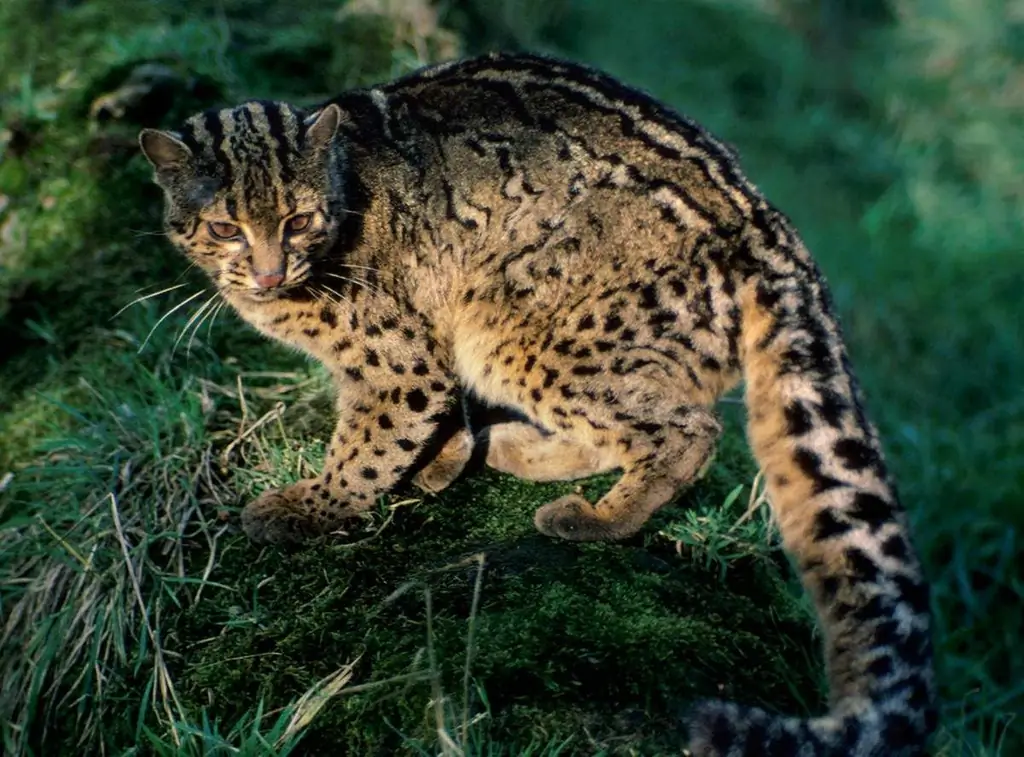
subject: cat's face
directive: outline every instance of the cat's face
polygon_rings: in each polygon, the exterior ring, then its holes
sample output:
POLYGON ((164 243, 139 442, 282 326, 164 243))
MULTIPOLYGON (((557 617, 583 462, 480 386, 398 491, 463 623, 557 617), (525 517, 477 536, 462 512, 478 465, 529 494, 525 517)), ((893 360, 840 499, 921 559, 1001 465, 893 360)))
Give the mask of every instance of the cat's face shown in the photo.
POLYGON ((255 300, 272 300, 305 284, 318 257, 334 244, 344 211, 340 148, 333 144, 342 112, 333 104, 310 116, 284 103, 249 102, 234 108, 202 113, 189 119, 178 133, 143 129, 139 145, 155 170, 155 180, 165 191, 165 224, 168 237, 209 274, 219 289, 255 300))

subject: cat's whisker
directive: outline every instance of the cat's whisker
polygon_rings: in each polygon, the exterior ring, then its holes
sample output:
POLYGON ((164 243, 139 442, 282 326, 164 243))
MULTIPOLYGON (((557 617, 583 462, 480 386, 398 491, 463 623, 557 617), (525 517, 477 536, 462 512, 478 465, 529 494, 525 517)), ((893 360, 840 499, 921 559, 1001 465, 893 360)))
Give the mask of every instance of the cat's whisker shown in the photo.
POLYGON ((369 266, 365 266, 347 263, 336 263, 336 265, 346 268, 355 269, 361 269, 375 272, 379 273, 381 272, 379 268, 369 266))
POLYGON ((169 292, 185 287, 188 283, 182 283, 162 289, 158 291, 138 297, 124 306, 113 315, 110 320, 114 320, 125 311, 134 305, 169 292))
POLYGON ((330 272, 324 272, 324 275, 334 278, 336 278, 353 285, 362 287, 377 295, 384 295, 385 293, 383 289, 376 285, 374 285, 367 281, 360 279, 353 278, 330 272))
POLYGON ((181 329, 176 339, 172 348, 172 358, 175 354, 178 346, 192 325, 197 322, 201 324, 203 315, 206 310, 211 307, 219 293, 215 292, 209 298, 200 305, 181 329))
POLYGON ((353 304, 351 300, 332 288, 322 284, 323 289, 339 298, 337 301, 327 296, 328 301, 340 306, 342 302, 353 304))
POLYGON ((179 303, 161 317, 150 330, 143 342, 137 350, 137 354, 141 354, 150 339, 160 325, 174 313, 205 293, 208 289, 204 288, 196 292, 183 301, 179 303))
POLYGON ((215 308, 212 317, 208 320, 207 333, 207 341, 210 341, 212 337, 212 329, 217 318, 227 305, 227 300, 222 300, 215 308))
MULTIPOLYGON (((190 357, 192 346, 200 329, 205 321, 209 321, 216 313, 220 307, 224 304, 224 300, 219 300, 206 310, 205 314, 201 317, 194 327, 189 338, 186 349, 186 358, 190 357)), ((208 304, 214 299, 212 298, 206 302, 208 304)), ((217 292, 213 297, 217 297, 217 292)))

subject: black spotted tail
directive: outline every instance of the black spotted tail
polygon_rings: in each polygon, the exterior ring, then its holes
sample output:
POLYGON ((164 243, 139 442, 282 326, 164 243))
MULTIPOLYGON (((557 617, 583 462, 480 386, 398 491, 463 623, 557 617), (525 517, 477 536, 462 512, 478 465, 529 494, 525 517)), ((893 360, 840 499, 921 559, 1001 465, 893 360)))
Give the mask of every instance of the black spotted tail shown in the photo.
POLYGON ((758 273, 750 277, 737 293, 742 314, 741 341, 751 446, 765 474, 771 504, 786 548, 798 564, 804 584, 814 598, 823 632, 830 687, 830 712, 818 718, 804 719, 777 716, 762 710, 717 702, 701 703, 692 714, 690 750, 697 757, 909 757, 920 754, 935 724, 928 591, 908 536, 906 518, 887 474, 877 434, 865 415, 824 282, 799 239, 781 216, 776 216, 758 232, 764 236, 751 245, 758 273))

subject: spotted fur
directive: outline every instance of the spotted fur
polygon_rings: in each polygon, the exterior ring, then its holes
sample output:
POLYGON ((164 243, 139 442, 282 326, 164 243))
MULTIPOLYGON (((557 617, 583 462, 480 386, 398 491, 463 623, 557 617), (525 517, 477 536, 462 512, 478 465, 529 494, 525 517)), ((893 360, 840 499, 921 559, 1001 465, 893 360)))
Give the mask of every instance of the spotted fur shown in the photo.
POLYGON ((741 173, 735 154, 698 125, 599 72, 542 57, 494 55, 430 68, 377 88, 350 92, 307 111, 283 103, 255 102, 194 116, 176 133, 144 131, 140 141, 167 196, 166 217, 170 237, 211 276, 226 299, 259 331, 307 352, 330 368, 339 386, 338 421, 321 476, 258 497, 243 513, 244 530, 255 540, 282 541, 330 531, 413 473, 426 489, 440 489, 459 473, 475 443, 485 443, 488 464, 525 478, 553 481, 621 468, 620 481, 595 505, 574 494, 541 507, 534 522, 544 534, 574 540, 620 539, 634 533, 708 463, 720 428, 712 407, 723 393, 745 378, 751 446, 762 467, 785 543, 816 602, 824 630, 832 702, 828 714, 804 721, 722 702, 702 703, 690 719, 690 752, 701 757, 907 757, 920 754, 934 723, 928 594, 876 433, 866 416, 823 278, 794 228, 741 173), (493 404, 515 408, 528 420, 490 426, 478 434, 443 427, 467 388, 493 404), (234 240, 216 239, 213 229, 240 229, 234 240))

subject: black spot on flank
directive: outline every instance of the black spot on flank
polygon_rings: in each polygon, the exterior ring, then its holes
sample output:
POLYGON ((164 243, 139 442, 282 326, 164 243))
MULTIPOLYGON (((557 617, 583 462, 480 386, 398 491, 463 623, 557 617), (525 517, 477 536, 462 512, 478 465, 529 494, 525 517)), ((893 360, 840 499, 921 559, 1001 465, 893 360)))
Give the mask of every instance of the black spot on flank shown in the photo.
POLYGON ((419 376, 425 376, 430 372, 429 368, 425 362, 421 359, 417 359, 414 363, 412 370, 412 374, 419 376))
POLYGON ((784 412, 787 423, 787 431, 788 435, 797 437, 802 436, 810 432, 813 428, 813 424, 811 415, 807 408, 800 401, 795 401, 786 407, 784 412))
POLYGON ((274 317, 271 322, 274 325, 278 325, 288 321, 291 317, 291 313, 284 313, 274 317))
POLYGON ((417 448, 416 444, 410 440, 405 438, 400 438, 396 440, 397 446, 404 451, 409 452, 413 451, 417 448))
POLYGON ((411 410, 418 413, 422 412, 427 409, 428 401, 426 395, 422 390, 417 388, 406 393, 406 403, 411 410))
POLYGON ((909 558, 909 547, 903 536, 899 534, 895 534, 884 541, 880 549, 884 555, 891 558, 903 561, 909 558))
POLYGON ((380 325, 382 329, 388 331, 393 330, 397 327, 399 323, 398 319, 393 316, 386 316, 382 321, 380 325))
POLYGON ((475 296, 475 289, 470 288, 466 291, 463 296, 462 300, 464 304, 468 304, 472 302, 475 296))
POLYGON ((333 310, 329 306, 325 306, 320 310, 319 317, 321 322, 325 324, 330 328, 335 328, 337 325, 337 317, 333 310))
POLYGON ((595 319, 593 314, 588 314, 581 318, 577 327, 577 331, 582 331, 592 329, 595 327, 595 319))
POLYGON ((335 352, 342 352, 351 348, 352 346, 352 341, 347 338, 343 338, 334 343, 333 348, 335 352))
POLYGON ((856 547, 850 547, 845 552, 845 556, 853 576, 856 580, 871 583, 875 583, 879 580, 880 569, 878 565, 862 550, 856 547))
POLYGON ((620 340, 627 342, 632 342, 635 338, 637 332, 633 329, 628 328, 624 329, 620 335, 620 340))
POLYGON ((365 348, 365 355, 366 363, 372 367, 376 367, 380 365, 380 361, 378 353, 374 350, 370 348, 365 348))
POLYGON ((320 333, 320 328, 303 328, 303 334, 310 338, 316 338, 320 333))
POLYGON ((606 317, 603 326, 604 333, 610 333, 615 331, 622 327, 624 321, 616 314, 611 314, 606 317))
POLYGON ((360 472, 363 478, 367 480, 376 480, 379 476, 378 471, 374 468, 368 466, 363 468, 360 472))
POLYGON ((376 325, 368 324, 365 329, 365 334, 370 337, 373 337, 381 335, 382 331, 380 327, 376 325))
POLYGON ((639 422, 632 424, 632 427, 642 433, 651 435, 660 432, 663 428, 661 424, 652 422, 639 422))
POLYGON ((396 363, 392 363, 388 365, 394 374, 399 375, 403 375, 406 373, 406 369, 404 365, 396 363))
POLYGON ((531 371, 536 363, 536 355, 529 355, 526 360, 524 364, 524 370, 527 372, 531 371))
POLYGON ((564 398, 569 399, 576 397, 578 393, 572 389, 567 385, 563 385, 559 387, 561 393, 564 398))
POLYGON ((393 404, 399 404, 401 397, 401 391, 400 387, 394 387, 390 392, 389 398, 393 404))
POLYGON ((831 539, 844 534, 851 530, 852 526, 838 519, 835 510, 829 507, 823 509, 816 514, 814 518, 814 539, 820 541, 831 539))
POLYGON ((657 308, 659 304, 656 289, 654 285, 649 284, 642 287, 640 291, 641 296, 640 307, 644 309, 653 309, 657 308))
POLYGON ((587 365, 579 365, 572 368, 572 374, 579 376, 590 376, 599 374, 602 370, 599 366, 587 365))
POLYGON ((437 381, 433 381, 430 385, 430 389, 435 392, 439 393, 447 391, 447 386, 443 382, 437 381))
POLYGON ((378 424, 380 428, 386 430, 394 428, 394 423, 387 414, 381 414, 378 418, 378 424))
POLYGON ((357 367, 346 367, 345 370, 346 375, 354 381, 363 381, 363 376, 362 371, 357 367))
POLYGON ((541 402, 543 395, 540 389, 533 388, 530 393, 531 398, 536 402, 541 402))
POLYGON ((895 510, 894 506, 874 494, 863 492, 858 492, 851 507, 846 511, 849 517, 866 523, 873 531, 885 524, 893 520, 895 515, 895 510))
POLYGON ((564 339, 554 345, 554 349, 557 354, 569 356, 572 346, 575 344, 575 340, 571 339, 564 339))
POLYGON ((407 327, 403 327, 402 332, 403 337, 408 340, 413 341, 416 337, 416 332, 411 328, 407 327))
POLYGON ((584 346, 577 349, 574 353, 574 357, 579 358, 586 358, 591 357, 592 351, 590 347, 584 346))
POLYGON ((833 450, 847 468, 855 471, 859 471, 879 465, 880 459, 876 451, 862 441, 852 438, 845 438, 836 442, 833 450))
POLYGON ((557 370, 544 367, 541 367, 545 375, 543 383, 543 388, 550 388, 554 382, 560 375, 557 370))
POLYGON ((598 340, 593 344, 599 353, 605 353, 610 351, 614 349, 615 343, 610 341, 602 340, 598 340))

